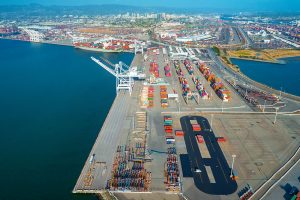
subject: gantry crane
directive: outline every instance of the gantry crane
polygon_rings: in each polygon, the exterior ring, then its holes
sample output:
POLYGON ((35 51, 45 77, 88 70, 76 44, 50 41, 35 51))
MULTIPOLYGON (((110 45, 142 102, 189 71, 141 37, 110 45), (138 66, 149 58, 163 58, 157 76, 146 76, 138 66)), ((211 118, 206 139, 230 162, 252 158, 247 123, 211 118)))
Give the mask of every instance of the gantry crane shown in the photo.
POLYGON ((134 79, 143 80, 145 79, 146 75, 143 73, 138 71, 136 67, 131 67, 120 61, 118 64, 113 64, 109 61, 104 58, 101 58, 102 62, 94 57, 91 57, 91 59, 111 74, 116 77, 116 91, 117 95, 122 90, 129 91, 129 92, 131 96, 133 85, 134 87, 134 79))

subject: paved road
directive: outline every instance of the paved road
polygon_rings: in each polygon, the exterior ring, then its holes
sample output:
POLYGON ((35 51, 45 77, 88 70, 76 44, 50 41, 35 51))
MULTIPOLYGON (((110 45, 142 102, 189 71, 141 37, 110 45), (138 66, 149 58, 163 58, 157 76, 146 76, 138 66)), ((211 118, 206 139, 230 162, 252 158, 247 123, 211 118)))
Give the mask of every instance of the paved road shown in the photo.
POLYGON ((230 172, 231 170, 219 145, 216 141, 214 133, 210 131, 210 126, 207 119, 203 117, 193 116, 185 116, 180 119, 182 128, 185 134, 184 138, 187 149, 189 156, 189 160, 191 161, 190 166, 192 170, 196 167, 202 171, 199 173, 192 172, 193 176, 195 185, 199 190, 208 194, 221 195, 226 195, 234 193, 237 189, 237 183, 230 179, 230 172), (211 158, 203 158, 202 156, 204 152, 200 152, 195 136, 199 134, 203 136, 204 139, 211 158), (197 120, 200 125, 202 129, 200 132, 194 132, 190 123, 191 119, 197 120), (214 178, 216 183, 213 183, 211 176, 209 177, 207 169, 209 167, 210 167, 214 178))
POLYGON ((287 104, 288 106, 285 108, 281 110, 286 112, 290 111, 294 111, 300 109, 299 107, 300 97, 290 94, 278 91, 267 86, 257 82, 240 73, 237 73, 232 70, 224 65, 213 51, 212 49, 208 49, 208 52, 211 59, 215 62, 217 66, 214 65, 210 65, 216 73, 217 76, 222 77, 227 77, 229 76, 234 77, 239 81, 246 84, 247 85, 251 85, 260 90, 275 94, 279 96, 281 95, 284 100, 287 104))
POLYGON ((251 46, 253 43, 249 36, 248 36, 246 32, 245 34, 245 31, 240 27, 238 27, 239 32, 242 34, 245 39, 246 45, 247 46, 251 46))
POLYGON ((298 162, 289 173, 280 180, 273 189, 271 189, 269 193, 263 198, 261 199, 265 200, 284 199, 289 199, 292 197, 288 194, 290 190, 293 186, 294 186, 298 188, 300 191, 300 161, 298 161, 298 162))

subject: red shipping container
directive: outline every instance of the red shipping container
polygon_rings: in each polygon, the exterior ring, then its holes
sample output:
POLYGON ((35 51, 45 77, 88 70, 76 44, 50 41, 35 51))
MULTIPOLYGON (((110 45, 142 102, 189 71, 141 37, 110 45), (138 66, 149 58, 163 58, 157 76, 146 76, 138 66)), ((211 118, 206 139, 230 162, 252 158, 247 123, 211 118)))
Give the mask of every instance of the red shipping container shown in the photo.
POLYGON ((225 142, 227 140, 223 137, 217 137, 217 142, 225 142))
POLYGON ((193 126, 192 124, 193 131, 201 131, 201 128, 199 124, 194 124, 193 126))
POLYGON ((176 130, 175 133, 176 136, 184 136, 184 132, 180 130, 176 130))
POLYGON ((198 143, 203 143, 204 141, 203 137, 201 135, 198 135, 196 136, 197 140, 198 143))

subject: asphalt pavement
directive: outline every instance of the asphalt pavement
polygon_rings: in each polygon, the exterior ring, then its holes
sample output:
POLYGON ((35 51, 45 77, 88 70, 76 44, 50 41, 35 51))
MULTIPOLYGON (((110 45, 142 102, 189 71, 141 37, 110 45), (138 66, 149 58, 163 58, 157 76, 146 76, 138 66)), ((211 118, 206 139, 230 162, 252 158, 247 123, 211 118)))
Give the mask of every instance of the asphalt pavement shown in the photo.
POLYGON ((289 194, 292 188, 292 187, 296 187, 298 190, 299 192, 300 188, 300 162, 298 159, 298 161, 294 167, 284 176, 283 176, 279 182, 275 184, 275 186, 261 199, 264 200, 272 200, 277 198, 280 199, 284 199, 288 200, 292 198, 293 195, 291 195, 289 194))
MULTIPOLYGON (((213 132, 214 131, 210 131, 210 126, 208 121, 206 118, 197 116, 185 116, 180 119, 181 125, 184 132, 185 133, 184 138, 187 150, 189 157, 189 164, 183 164, 183 171, 189 171, 185 167, 189 167, 192 172, 193 177, 194 181, 196 187, 203 192, 208 194, 219 195, 226 195, 234 193, 237 189, 237 183, 230 178, 230 174, 231 170, 219 145, 213 132), (207 146, 211 158, 203 158, 199 149, 196 138, 196 135, 202 135, 207 146), (193 131, 192 126, 189 120, 197 120, 198 124, 200 124, 202 130, 197 132, 193 131), (213 178, 208 175, 207 168, 210 167, 212 172, 213 178), (195 172, 196 168, 201 170, 201 172, 195 172), (214 178, 215 182, 211 180, 214 178)), ((182 159, 185 160, 186 163, 186 159, 182 159)))

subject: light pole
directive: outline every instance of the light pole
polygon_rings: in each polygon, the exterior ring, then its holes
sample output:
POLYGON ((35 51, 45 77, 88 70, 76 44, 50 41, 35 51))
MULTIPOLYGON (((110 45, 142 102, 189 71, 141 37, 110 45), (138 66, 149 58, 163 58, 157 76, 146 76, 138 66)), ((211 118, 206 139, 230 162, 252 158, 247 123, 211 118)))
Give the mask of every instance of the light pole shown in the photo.
POLYGON ((280 87, 280 99, 281 101, 282 91, 282 87, 280 87))
POLYGON ((234 163, 236 156, 234 153, 232 156, 232 164, 231 169, 230 178, 234 177, 233 176, 233 169, 234 163))
POLYGON ((279 107, 275 107, 276 112, 275 113, 275 117, 273 123, 274 124, 275 124, 277 119, 277 115, 279 107))
POLYGON ((266 98, 264 102, 263 112, 265 112, 266 100, 266 98))
POLYGON ((210 132, 212 132, 213 119, 214 115, 215 114, 211 114, 211 119, 210 128, 210 132))
POLYGON ((222 101, 222 113, 223 111, 223 107, 224 101, 222 101))

